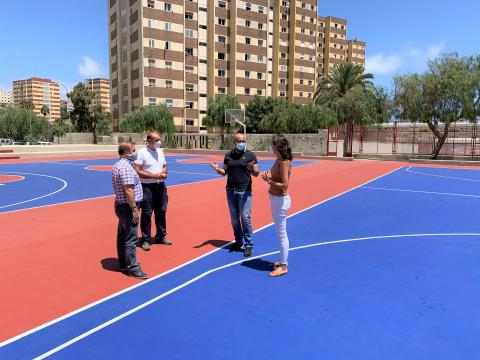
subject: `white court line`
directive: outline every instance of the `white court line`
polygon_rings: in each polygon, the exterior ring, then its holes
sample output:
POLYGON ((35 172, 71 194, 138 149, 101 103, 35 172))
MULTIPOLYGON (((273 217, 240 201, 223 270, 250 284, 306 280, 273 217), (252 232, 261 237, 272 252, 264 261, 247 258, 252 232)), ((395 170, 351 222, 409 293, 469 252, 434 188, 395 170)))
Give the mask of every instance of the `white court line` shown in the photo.
POLYGON ((62 182, 63 186, 55 191, 45 195, 27 200, 7 205, 1 206, 0 205, 0 209, 6 208, 26 203, 34 201, 51 196, 60 192, 64 190, 68 185, 66 181, 60 178, 48 175, 37 174, 33 173, 9 172, 4 172, 2 171, 3 174, 16 174, 23 175, 38 176, 42 177, 51 178, 62 182))
MULTIPOLYGON (((206 271, 176 287, 169 290, 146 302, 108 321, 74 338, 51 350, 33 359, 40 360, 58 352, 79 341, 115 323, 172 294, 186 287, 215 272, 260 258, 277 254, 281 251, 275 251, 245 259, 240 260, 206 271)), ((437 234, 408 234, 392 235, 376 236, 356 238, 323 242, 295 247, 288 250, 293 251, 328 245, 379 239, 386 239, 416 237, 450 237, 454 236, 459 237, 467 237, 480 236, 480 233, 441 233, 437 234)))
MULTIPOLYGON (((57 203, 38 206, 8 211, 2 212, 0 212, 0 216, 4 214, 29 210, 35 209, 55 206, 59 205, 68 204, 86 201, 99 199, 112 197, 112 199, 115 195, 113 194, 109 195, 100 196, 76 200, 61 202, 57 203)), ((224 178, 212 178, 214 179, 210 179, 197 181, 185 183, 170 185, 168 185, 168 188, 176 187, 180 186, 196 184, 211 181, 217 181, 222 179, 224 178)))
POLYGON ((455 193, 442 192, 424 191, 417 190, 401 189, 393 188, 373 187, 365 186, 361 188, 364 189, 378 190, 387 191, 403 192, 416 193, 428 194, 437 195, 443 195, 452 196, 467 197, 480 198, 480 195, 461 194, 455 193))
MULTIPOLYGON (((436 177, 441 178, 458 180, 474 182, 480 182, 480 180, 478 179, 470 179, 457 177, 438 175, 425 173, 411 170, 412 169, 412 165, 405 170, 408 172, 420 175, 428 176, 432 177, 436 177)), ((479 171, 477 170, 472 170, 475 171, 479 171)), ((461 169, 464 170, 466 169, 461 169)), ((467 169, 470 170, 472 169, 467 169)))
POLYGON ((203 173, 191 172, 175 171, 169 170, 168 173, 188 174, 193 175, 198 175, 211 176, 215 176, 216 178, 216 174, 214 173, 203 173))
MULTIPOLYGON (((93 307, 104 302, 130 291, 138 287, 145 286, 150 282, 165 276, 173 272, 199 260, 220 250, 229 245, 228 243, 220 248, 214 250, 189 261, 156 276, 147 280, 132 286, 92 303, 53 320, 6 340, 0 344, 0 348, 4 346, 45 328, 93 307)), ((403 168, 403 166, 375 178, 348 190, 324 200, 288 216, 288 218, 292 217, 316 207, 350 192, 360 188, 367 184, 389 175, 403 168)), ((256 233, 270 227, 274 223, 270 223, 254 231, 256 233)), ((213 180, 204 180, 208 182, 213 180)))
MULTIPOLYGON (((4 185, 12 183, 21 181, 25 180, 25 177, 24 176, 20 176, 19 179, 17 179, 13 181, 9 181, 5 183, 1 183, 0 185, 4 185)), ((0 177, 3 173, 4 172, 0 172, 0 177)))

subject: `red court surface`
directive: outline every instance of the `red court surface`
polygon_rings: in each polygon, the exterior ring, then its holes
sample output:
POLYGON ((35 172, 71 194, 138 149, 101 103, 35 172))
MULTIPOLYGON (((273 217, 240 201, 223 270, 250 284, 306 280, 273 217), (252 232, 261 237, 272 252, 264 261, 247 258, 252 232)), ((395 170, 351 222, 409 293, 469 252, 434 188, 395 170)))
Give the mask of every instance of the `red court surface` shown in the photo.
MULTIPOLYGON (((118 273, 115 242, 117 221, 113 211, 113 197, 101 198, 0 214, 0 225, 3 234, 0 249, 3 277, 0 287, 2 315, 0 325, 0 342, 138 283, 139 281, 118 273)), ((169 189, 168 229, 169 237, 175 244, 170 247, 154 245, 150 252, 137 251, 143 269, 151 277, 157 275, 213 250, 218 245, 232 240, 232 233, 225 195, 225 179, 176 186, 169 189), (211 240, 224 240, 212 244, 211 240)), ((291 186, 292 206, 290 213, 294 213, 358 186, 398 168, 401 164, 390 162, 360 161, 351 162, 335 161, 325 161, 317 164, 298 167, 293 170, 291 186)), ((254 180, 252 216, 254 227, 259 228, 271 223, 271 217, 266 184, 258 177, 254 180)))

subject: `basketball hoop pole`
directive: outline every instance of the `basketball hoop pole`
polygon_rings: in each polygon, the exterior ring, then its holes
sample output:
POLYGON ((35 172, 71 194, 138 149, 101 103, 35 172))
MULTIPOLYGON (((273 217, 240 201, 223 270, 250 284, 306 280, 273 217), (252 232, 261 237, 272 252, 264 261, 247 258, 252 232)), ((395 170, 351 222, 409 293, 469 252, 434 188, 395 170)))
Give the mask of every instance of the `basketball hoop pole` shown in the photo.
MULTIPOLYGON (((243 128, 243 132, 246 140, 246 125, 238 119, 237 115, 229 114, 230 109, 226 109, 224 114, 225 122, 230 124, 230 126, 234 126, 237 124, 241 125, 243 128), (227 118, 227 114, 231 115, 230 116, 230 118, 227 118)), ((232 110, 236 110, 238 109, 234 109, 232 110)))

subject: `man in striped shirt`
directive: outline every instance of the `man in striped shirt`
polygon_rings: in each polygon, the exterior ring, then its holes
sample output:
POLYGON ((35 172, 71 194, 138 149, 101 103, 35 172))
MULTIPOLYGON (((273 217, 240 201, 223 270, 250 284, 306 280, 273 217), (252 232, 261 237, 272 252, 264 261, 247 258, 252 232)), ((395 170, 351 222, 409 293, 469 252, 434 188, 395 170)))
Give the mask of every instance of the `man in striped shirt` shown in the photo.
POLYGON ((131 146, 127 142, 119 144, 118 151, 120 158, 113 167, 112 172, 112 183, 115 194, 115 212, 119 220, 117 231, 117 255, 121 271, 133 277, 141 279, 146 279, 147 275, 141 270, 136 258, 136 245, 138 241, 138 224, 140 217, 140 208, 143 197, 143 192, 139 177, 133 167, 132 163, 128 159, 131 153, 131 146))

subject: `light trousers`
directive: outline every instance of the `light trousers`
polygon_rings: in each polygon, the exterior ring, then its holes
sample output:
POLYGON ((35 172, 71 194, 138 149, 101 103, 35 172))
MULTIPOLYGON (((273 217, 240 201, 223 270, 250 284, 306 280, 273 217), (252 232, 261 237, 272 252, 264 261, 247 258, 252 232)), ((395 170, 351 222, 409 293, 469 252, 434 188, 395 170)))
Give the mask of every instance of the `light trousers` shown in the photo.
POLYGON ((291 204, 291 200, 289 195, 283 196, 278 196, 269 194, 270 198, 272 216, 274 223, 280 247, 280 260, 281 264, 288 265, 288 258, 289 242, 286 225, 287 212, 290 208, 291 204))

